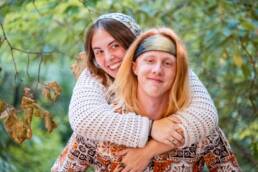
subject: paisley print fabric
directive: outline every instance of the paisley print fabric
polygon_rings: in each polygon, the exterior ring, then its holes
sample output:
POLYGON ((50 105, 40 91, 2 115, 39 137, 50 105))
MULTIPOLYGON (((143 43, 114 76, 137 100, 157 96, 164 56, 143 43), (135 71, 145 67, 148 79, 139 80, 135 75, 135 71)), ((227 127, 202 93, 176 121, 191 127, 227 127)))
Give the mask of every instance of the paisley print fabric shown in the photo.
MULTIPOLYGON (((240 171, 240 168, 233 152, 224 134, 220 128, 216 128, 210 135, 201 141, 188 147, 177 149, 171 151, 154 157, 144 172, 199 172, 203 171, 204 163, 211 172, 236 172, 240 171)), ((59 157, 52 168, 52 172, 70 171, 79 172, 83 172, 91 165, 97 172, 112 172, 120 164, 121 158, 115 154, 127 147, 107 142, 95 142, 77 135, 72 137, 68 144, 59 157)))

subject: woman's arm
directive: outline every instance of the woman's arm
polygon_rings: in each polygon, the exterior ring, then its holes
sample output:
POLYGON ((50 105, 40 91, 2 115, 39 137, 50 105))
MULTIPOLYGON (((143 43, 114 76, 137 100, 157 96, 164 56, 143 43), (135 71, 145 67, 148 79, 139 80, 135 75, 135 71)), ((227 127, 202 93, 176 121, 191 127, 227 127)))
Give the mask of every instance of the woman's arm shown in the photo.
POLYGON ((149 141, 144 148, 129 148, 119 152, 118 156, 123 156, 122 159, 121 164, 125 165, 123 166, 125 167, 117 167, 117 171, 125 172, 132 171, 144 171, 144 170, 148 165, 153 157, 160 154, 164 153, 177 147, 179 146, 169 146, 166 144, 164 144, 152 139, 152 140, 149 141))
POLYGON ((147 143, 150 127, 151 122, 147 117, 142 117, 133 113, 122 115, 114 112, 112 108, 108 103, 105 97, 105 87, 97 80, 86 70, 84 70, 79 77, 73 91, 73 93, 69 107, 69 119, 71 126, 75 133, 90 139, 101 141, 109 141, 117 144, 124 145, 131 147, 142 147, 147 143))
POLYGON ((190 145, 199 141, 209 135, 211 131, 212 131, 217 127, 218 123, 218 116, 216 108, 207 90, 197 76, 193 71, 190 71, 190 81, 191 95, 192 97, 191 102, 188 108, 187 108, 182 111, 177 111, 176 115, 181 121, 183 126, 185 139, 185 143, 184 146, 190 146, 190 145))
POLYGON ((84 171, 89 168, 92 163, 94 163, 87 160, 91 159, 95 159, 95 153, 93 156, 92 152, 96 152, 96 143, 92 141, 88 140, 85 139, 77 135, 77 137, 74 133, 70 138, 67 144, 58 157, 54 164, 51 168, 51 172, 60 172, 79 171, 84 171), (82 146, 84 147, 83 152, 77 147, 81 147, 82 146), (81 159, 78 157, 83 156, 88 158, 81 159))
MULTIPOLYGON (((196 74, 190 71, 190 75, 189 80, 190 78, 191 97, 191 101, 188 107, 175 113, 168 118, 177 118, 181 121, 182 125, 181 124, 184 133, 185 144, 181 147, 189 146, 194 143, 195 143, 209 135, 209 134, 218 124, 218 118, 217 111, 210 96, 208 92, 204 86, 196 75, 196 74)), ((166 143, 166 138, 172 137, 171 136, 173 132, 172 130, 170 136, 163 136, 164 139, 161 140, 160 134, 160 126, 165 123, 161 121, 167 120, 164 118, 158 121, 154 121, 151 133, 151 136, 155 139, 163 143, 166 143)), ((163 128, 167 128, 164 125, 163 128)))

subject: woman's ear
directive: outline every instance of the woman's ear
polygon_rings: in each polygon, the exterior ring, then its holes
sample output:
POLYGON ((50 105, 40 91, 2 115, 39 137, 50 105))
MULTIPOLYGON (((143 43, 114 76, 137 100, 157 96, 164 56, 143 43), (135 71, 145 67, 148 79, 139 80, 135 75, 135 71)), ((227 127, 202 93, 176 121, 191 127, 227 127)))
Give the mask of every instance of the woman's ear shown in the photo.
POLYGON ((136 62, 132 62, 132 69, 135 75, 137 76, 137 63, 136 62))

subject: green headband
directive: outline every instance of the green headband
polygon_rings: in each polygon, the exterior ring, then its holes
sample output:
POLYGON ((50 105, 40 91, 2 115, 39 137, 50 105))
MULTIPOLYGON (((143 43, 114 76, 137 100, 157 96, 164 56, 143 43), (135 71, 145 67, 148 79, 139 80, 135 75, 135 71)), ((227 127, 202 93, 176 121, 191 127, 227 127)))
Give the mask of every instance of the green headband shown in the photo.
POLYGON ((147 38, 140 44, 136 50, 133 61, 134 60, 135 61, 137 57, 138 57, 144 53, 150 51, 160 51, 168 53, 172 55, 176 56, 176 47, 173 41, 172 41, 168 38, 162 35, 154 35, 147 38))

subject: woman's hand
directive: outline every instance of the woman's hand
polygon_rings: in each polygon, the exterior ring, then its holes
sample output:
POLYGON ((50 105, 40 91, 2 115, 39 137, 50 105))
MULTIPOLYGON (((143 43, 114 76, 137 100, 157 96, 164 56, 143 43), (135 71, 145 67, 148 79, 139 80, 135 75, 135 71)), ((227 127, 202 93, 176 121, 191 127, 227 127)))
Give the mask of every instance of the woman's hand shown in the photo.
POLYGON ((160 142, 168 145, 174 147, 178 147, 183 145, 184 143, 184 136, 182 127, 181 122, 177 117, 172 115, 172 116, 167 117, 159 120, 155 120, 153 123, 151 131, 151 137, 156 140, 160 142))
POLYGON ((150 161, 154 155, 153 155, 152 151, 147 151, 149 150, 145 147, 143 148, 129 148, 119 152, 118 156, 123 156, 120 166, 118 166, 115 170, 115 172, 142 172, 148 165, 150 161))

